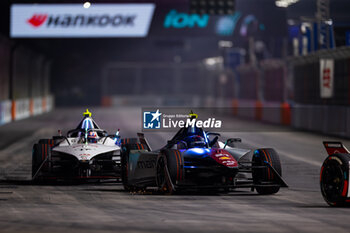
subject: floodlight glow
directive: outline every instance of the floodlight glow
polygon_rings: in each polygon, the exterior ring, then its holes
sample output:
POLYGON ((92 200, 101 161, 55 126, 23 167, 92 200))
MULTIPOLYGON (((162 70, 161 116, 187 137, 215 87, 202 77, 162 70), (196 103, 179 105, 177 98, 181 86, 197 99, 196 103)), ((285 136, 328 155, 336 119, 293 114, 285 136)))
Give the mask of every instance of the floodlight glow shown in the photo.
POLYGON ((88 8, 92 5, 91 4, 90 2, 85 2, 83 5, 83 7, 87 9, 88 8))

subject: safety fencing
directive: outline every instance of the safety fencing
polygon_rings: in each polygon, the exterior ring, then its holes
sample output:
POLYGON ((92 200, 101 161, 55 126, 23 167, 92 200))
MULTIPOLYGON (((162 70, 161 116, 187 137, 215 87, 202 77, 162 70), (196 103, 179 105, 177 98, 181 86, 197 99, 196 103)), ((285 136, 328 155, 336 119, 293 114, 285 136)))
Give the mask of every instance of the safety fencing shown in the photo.
POLYGON ((123 106, 156 106, 160 107, 161 106, 187 106, 196 107, 203 106, 199 97, 190 95, 167 96, 147 95, 136 95, 132 96, 126 95, 121 95, 117 96, 106 96, 102 98, 102 106, 106 107, 110 107, 112 106, 116 107, 123 106))
POLYGON ((345 47, 329 51, 320 51, 316 53, 305 56, 290 58, 285 61, 279 60, 266 60, 256 65, 242 65, 237 68, 233 91, 235 91, 231 105, 234 115, 245 118, 270 123, 286 125, 299 129, 319 132, 330 135, 345 137, 350 137, 350 93, 350 48, 345 47), (333 66, 321 64, 324 59, 333 66), (324 86, 329 87, 325 95, 323 92, 324 86))
POLYGON ((10 122, 24 119, 29 117, 38 115, 52 110, 54 106, 54 97, 50 95, 45 97, 38 97, 30 99, 24 99, 26 98, 10 101, 12 100, 8 100, 0 101, 0 125, 2 125, 10 122))

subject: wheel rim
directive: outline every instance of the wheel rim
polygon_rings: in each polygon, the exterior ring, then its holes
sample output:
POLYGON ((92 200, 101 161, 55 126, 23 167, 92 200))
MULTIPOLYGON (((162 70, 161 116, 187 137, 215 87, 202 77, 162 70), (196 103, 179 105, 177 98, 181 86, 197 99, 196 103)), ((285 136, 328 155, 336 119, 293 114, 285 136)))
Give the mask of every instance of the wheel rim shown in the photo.
POLYGON ((332 202, 337 201, 337 200, 341 195, 342 189, 344 184, 344 180, 343 173, 341 167, 337 162, 331 161, 330 162, 326 164, 323 170, 322 177, 322 182, 321 184, 324 195, 328 200, 332 202))
POLYGON ((165 171, 164 166, 165 168, 165 162, 163 157, 160 157, 157 164, 157 183, 158 187, 162 189, 164 187, 165 181, 165 171))

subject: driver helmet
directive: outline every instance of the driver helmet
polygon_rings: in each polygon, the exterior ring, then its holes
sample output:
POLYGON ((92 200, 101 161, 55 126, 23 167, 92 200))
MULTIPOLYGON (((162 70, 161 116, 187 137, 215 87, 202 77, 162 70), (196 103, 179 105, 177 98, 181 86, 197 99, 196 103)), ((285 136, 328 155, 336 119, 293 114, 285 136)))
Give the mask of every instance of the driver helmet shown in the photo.
POLYGON ((187 136, 185 140, 189 148, 201 148, 206 147, 206 143, 204 138, 202 136, 196 135, 192 135, 194 136, 187 136))
POLYGON ((97 143, 98 137, 97 132, 93 131, 90 131, 87 136, 88 142, 93 143, 97 143))

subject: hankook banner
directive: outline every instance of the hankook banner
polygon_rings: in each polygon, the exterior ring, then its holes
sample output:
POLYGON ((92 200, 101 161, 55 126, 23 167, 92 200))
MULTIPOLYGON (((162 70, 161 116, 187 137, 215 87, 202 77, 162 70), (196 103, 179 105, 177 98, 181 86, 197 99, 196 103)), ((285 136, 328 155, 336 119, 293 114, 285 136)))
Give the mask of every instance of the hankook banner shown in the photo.
POLYGON ((13 38, 34 38, 81 37, 143 37, 147 36, 154 11, 155 4, 93 4, 88 8, 84 8, 82 4, 12 4, 11 9, 10 36, 13 38))

